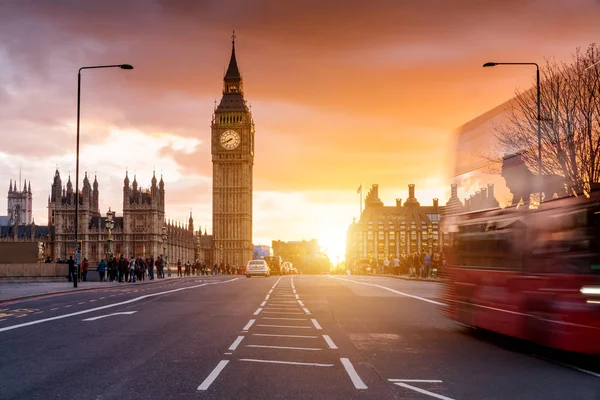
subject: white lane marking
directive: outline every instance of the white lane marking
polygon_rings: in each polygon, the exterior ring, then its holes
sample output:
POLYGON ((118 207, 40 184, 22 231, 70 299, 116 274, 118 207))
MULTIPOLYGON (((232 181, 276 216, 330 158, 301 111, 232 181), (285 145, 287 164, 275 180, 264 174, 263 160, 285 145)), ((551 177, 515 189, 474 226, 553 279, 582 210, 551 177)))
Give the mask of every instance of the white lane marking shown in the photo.
POLYGON ((359 375, 358 375, 351 362, 350 362, 348 358, 339 358, 342 363, 345 369, 356 389, 367 389, 368 387, 362 380, 359 375))
POLYGON ((320 351, 323 349, 317 348, 310 348, 298 347, 278 346, 258 345, 246 345, 246 347, 261 348, 283 349, 298 350, 316 351, 320 351))
POLYGON ((215 368, 209 375, 201 384, 198 388, 197 390, 199 391, 203 391, 207 390, 214 381, 229 362, 229 360, 223 360, 219 362, 215 368))
POLYGON ((130 311, 128 312, 121 312, 113 313, 105 315, 94 317, 81 320, 84 321, 94 321, 99 319, 108 317, 112 316, 121 315, 130 315, 135 313, 138 311, 130 311))
POLYGON ((267 305, 265 308, 269 310, 297 310, 298 308, 294 306, 280 306, 282 305, 271 306, 267 305))
POLYGON ((232 355, 232 353, 231 352, 228 352, 224 353, 224 355, 232 355))
POLYGON ((238 336, 236 339, 228 349, 229 350, 233 351, 236 350, 239 345, 244 338, 244 336, 238 336))
POLYGON ((297 312, 281 311, 263 311, 262 314, 277 314, 296 315, 304 315, 304 313, 297 312))
POLYGON ((275 325, 261 324, 257 324, 257 326, 264 327, 268 327, 287 328, 306 329, 310 329, 313 327, 307 326, 293 326, 275 325))
POLYGON ((243 331, 248 331, 252 325, 253 325, 256 320, 254 319, 250 319, 249 321, 243 329, 243 331))
POLYGON ((322 336, 328 345, 330 349, 338 349, 338 348, 332 340, 329 335, 322 335, 322 336))
POLYGON ((273 294, 274 297, 295 297, 291 294, 273 294))
POLYGON ((169 294, 185 290, 193 289, 205 286, 232 282, 241 278, 235 278, 230 280, 207 283, 181 288, 179 288, 162 292, 148 294, 124 301, 106 305, 86 310, 84 310, 68 314, 37 320, 15 325, 0 328, 0 332, 2 332, 47 322, 84 314, 115 307, 136 302, 147 298, 160 296, 161 295, 169 294))
POLYGON ((311 319, 311 320, 313 324, 317 330, 322 330, 322 328, 316 319, 311 319))
POLYGON ((345 279, 328 275, 330 278, 348 282, 365 285, 376 287, 398 294, 407 297, 419 300, 433 304, 441 306, 447 306, 446 304, 432 300, 417 296, 406 293, 393 289, 384 286, 352 280, 350 279, 345 279))
POLYGON ((296 300, 273 300, 269 301, 269 304, 295 304, 296 302, 296 300))
POLYGON ((291 320, 302 321, 306 321, 306 319, 304 318, 289 318, 271 317, 263 317, 263 319, 274 320, 291 320))
POLYGON ((274 289, 269 290, 268 294, 270 294, 274 291, 273 290, 274 289))
POLYGON ((309 315, 312 313, 305 307, 303 307, 303 312, 304 310, 305 314, 309 315))
POLYGON ((269 300, 270 296, 268 293, 265 298, 265 302, 267 300, 269 300))
POLYGON ((296 299, 299 299, 299 295, 297 294, 295 295, 296 299))
POLYGON ((454 400, 454 399, 425 390, 405 383, 397 382, 396 381, 395 385, 407 388, 411 390, 416 391, 420 393, 425 394, 429 396, 443 400, 454 400))
POLYGON ((298 338, 317 338, 317 336, 307 335, 293 335, 275 334, 253 334, 253 336, 257 336, 274 337, 279 337, 298 338))
POLYGON ((425 383, 440 383, 444 382, 441 380, 434 380, 414 379, 388 379, 388 381, 393 382, 413 382, 420 383, 418 382, 425 383))
POLYGON ((575 366, 557 361, 544 357, 538 356, 534 354, 532 354, 534 357, 559 365, 585 373, 596 377, 600 378, 600 373, 598 373, 580 368, 575 366))
POLYGON ((293 289, 292 291, 296 296, 297 293, 295 289, 293 289))
POLYGON ((266 305, 266 301, 263 301, 260 306, 263 307, 266 305))
POLYGON ((335 364, 331 364, 309 363, 297 362, 283 361, 271 360, 251 359, 240 359, 239 361, 251 362, 264 363, 285 364, 294 365, 315 366, 326 367, 333 367, 334 365, 335 364))
POLYGON ((305 306, 303 302, 301 300, 297 300, 299 305, 302 307, 304 307, 305 306))
POLYGON ((253 315, 257 315, 261 313, 260 312, 264 309, 262 308, 258 308, 254 313, 253 315))

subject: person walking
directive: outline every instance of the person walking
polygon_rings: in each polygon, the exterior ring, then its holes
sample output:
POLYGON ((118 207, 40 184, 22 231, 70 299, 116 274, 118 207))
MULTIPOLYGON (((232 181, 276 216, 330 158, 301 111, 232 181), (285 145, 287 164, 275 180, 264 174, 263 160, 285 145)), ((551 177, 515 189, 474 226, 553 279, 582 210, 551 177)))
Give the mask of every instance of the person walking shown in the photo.
POLYGON ((430 273, 431 259, 429 253, 426 253, 424 261, 424 278, 428 278, 430 273))
POLYGON ((97 267, 97 270, 99 274, 100 280, 100 282, 104 282, 105 280, 106 267, 107 267, 105 262, 104 259, 101 259, 101 260, 97 267))
POLYGON ((76 274, 75 265, 75 261, 73 258, 73 256, 69 256, 69 259, 67 263, 68 264, 69 276, 69 282, 73 282, 73 279, 77 279, 76 274))
POLYGON ((89 268, 89 263, 86 257, 83 261, 82 264, 82 280, 83 282, 87 282, 87 275, 89 268))
POLYGON ((177 275, 178 277, 182 277, 183 276, 182 271, 182 264, 180 258, 177 263, 177 275))
POLYGON ((186 276, 191 276, 191 265, 188 259, 187 262, 185 265, 185 270, 186 276))
POLYGON ((152 254, 151 256, 148 264, 149 276, 149 280, 154 280, 154 274, 155 260, 152 254))
POLYGON ((134 257, 131 257, 129 263, 129 269, 130 273, 129 282, 133 283, 136 282, 136 261, 134 257))

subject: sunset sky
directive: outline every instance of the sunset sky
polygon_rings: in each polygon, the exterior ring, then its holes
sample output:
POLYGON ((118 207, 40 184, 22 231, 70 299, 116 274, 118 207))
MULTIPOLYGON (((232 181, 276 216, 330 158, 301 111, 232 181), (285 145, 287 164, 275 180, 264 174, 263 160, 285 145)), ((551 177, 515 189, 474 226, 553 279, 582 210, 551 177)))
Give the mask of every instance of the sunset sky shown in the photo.
MULTIPOLYGON (((270 244, 272 240, 317 239, 333 260, 344 254, 346 229, 359 210, 358 185, 380 184, 380 198, 390 206, 397 197, 407 199, 407 184, 415 183, 418 201, 429 205, 435 196, 447 202, 452 159, 452 133, 455 128, 512 97, 516 88, 527 88, 533 83, 534 69, 511 67, 481 68, 485 61, 522 61, 543 63, 546 58, 568 61, 575 49, 600 41, 600 0, 361 1, 294 0, 252 1, 123 0, 118 1, 50 0, 5 0, 0 5, 0 187, 8 188, 10 179, 18 179, 20 170, 33 189, 35 223, 47 224, 47 202, 54 171, 58 166, 64 181, 75 174, 75 139, 77 71, 80 66, 131 63, 134 71, 115 69, 84 71, 82 79, 81 173, 98 174, 101 214, 105 214, 109 206, 119 214, 122 209, 122 187, 126 169, 145 187, 149 186, 153 169, 163 174, 167 193, 167 217, 184 222, 192 209, 196 225, 211 230, 211 188, 210 123, 215 101, 220 99, 224 72, 230 58, 232 29, 236 34, 236 53, 256 127, 256 152, 254 172, 254 244, 270 244)), ((6 210, 6 196, 0 195, 0 215, 6 210)))

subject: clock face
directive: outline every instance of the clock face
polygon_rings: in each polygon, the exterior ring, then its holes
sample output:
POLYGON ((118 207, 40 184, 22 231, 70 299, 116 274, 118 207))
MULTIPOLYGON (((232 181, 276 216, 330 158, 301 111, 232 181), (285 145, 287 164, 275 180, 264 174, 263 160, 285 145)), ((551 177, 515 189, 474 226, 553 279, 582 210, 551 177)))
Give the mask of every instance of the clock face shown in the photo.
POLYGON ((225 130, 221 135, 220 139, 220 143, 223 148, 227 150, 232 150, 238 147, 240 143, 240 137, 238 133, 236 131, 232 130, 225 130))

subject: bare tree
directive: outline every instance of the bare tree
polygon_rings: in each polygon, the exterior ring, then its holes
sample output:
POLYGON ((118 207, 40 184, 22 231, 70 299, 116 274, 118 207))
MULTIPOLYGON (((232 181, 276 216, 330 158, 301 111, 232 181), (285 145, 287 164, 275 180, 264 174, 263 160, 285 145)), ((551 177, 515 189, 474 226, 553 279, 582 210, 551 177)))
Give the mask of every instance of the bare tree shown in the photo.
MULTIPOLYGON (((557 63, 553 60, 547 60, 541 71, 540 95, 541 105, 542 175, 559 174, 565 178, 569 192, 581 193, 590 191, 591 183, 600 182, 600 65, 593 65, 600 61, 600 50, 596 44, 591 44, 585 52, 578 48, 574 54, 571 63, 557 63)), ((519 153, 530 171, 538 174, 537 129, 537 100, 535 85, 528 90, 516 92, 516 97, 509 107, 508 123, 495 127, 495 135, 503 152, 511 154, 519 153)))

